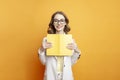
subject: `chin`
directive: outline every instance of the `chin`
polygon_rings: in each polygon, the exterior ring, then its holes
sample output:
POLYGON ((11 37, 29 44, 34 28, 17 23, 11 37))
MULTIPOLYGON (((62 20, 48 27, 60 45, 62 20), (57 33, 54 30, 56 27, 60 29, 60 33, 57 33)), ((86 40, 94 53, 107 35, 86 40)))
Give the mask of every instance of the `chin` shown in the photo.
POLYGON ((62 29, 57 29, 58 32, 62 31, 62 29))

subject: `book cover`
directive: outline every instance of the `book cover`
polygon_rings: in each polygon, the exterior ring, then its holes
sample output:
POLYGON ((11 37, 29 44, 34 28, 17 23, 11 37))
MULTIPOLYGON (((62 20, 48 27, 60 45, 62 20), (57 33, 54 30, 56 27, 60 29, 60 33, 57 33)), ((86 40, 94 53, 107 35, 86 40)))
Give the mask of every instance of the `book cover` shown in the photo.
POLYGON ((48 34, 47 37, 47 42, 51 42, 52 44, 52 48, 47 49, 47 51, 46 51, 48 56, 71 56, 72 54, 72 50, 70 50, 67 48, 67 44, 72 43, 73 39, 72 41, 72 35, 70 34, 48 34))

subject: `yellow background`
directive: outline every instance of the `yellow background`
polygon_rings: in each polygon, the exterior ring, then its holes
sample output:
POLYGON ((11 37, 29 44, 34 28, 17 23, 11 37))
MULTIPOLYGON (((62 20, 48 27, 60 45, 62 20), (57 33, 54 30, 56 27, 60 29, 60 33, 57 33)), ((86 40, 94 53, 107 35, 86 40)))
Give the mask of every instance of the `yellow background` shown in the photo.
POLYGON ((73 71, 75 79, 76 80, 120 80, 120 25, 120 1, 118 0, 0 0, 0 80, 43 80, 44 67, 40 62, 38 58, 37 51, 37 50, 40 46, 42 41, 42 38, 47 34, 46 32, 51 16, 55 11, 60 10, 64 11, 68 16, 70 20, 71 33, 76 41, 78 45, 78 46, 81 50, 82 54, 81 58, 78 62, 78 63, 73 66, 73 71))

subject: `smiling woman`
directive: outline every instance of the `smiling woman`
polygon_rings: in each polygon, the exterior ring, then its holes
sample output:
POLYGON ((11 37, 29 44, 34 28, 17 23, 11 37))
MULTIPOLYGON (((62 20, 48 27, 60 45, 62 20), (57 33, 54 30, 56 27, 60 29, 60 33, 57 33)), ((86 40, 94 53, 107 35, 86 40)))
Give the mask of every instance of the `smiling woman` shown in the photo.
POLYGON ((56 14, 54 18, 54 26, 56 30, 56 34, 57 33, 61 31, 63 32, 63 30, 66 24, 64 16, 60 14, 56 14))
MULTIPOLYGON (((73 51, 72 55, 70 56, 58 56, 54 55, 50 56, 46 55, 46 51, 48 48, 52 48, 52 44, 51 42, 47 42, 47 38, 44 38, 43 41, 42 46, 38 51, 39 57, 41 61, 46 67, 45 70, 46 68, 45 73, 44 80, 74 80, 72 70, 72 64, 73 64, 78 60, 80 56, 80 52, 77 47, 76 42, 75 44, 74 39, 71 44, 70 42, 67 46, 67 49, 69 49, 73 51)), ((63 12, 59 11, 55 12, 52 16, 49 26, 48 30, 48 34, 66 34, 70 31, 70 27, 68 25, 69 21, 68 19, 63 12)), ((63 45, 62 47, 64 47, 63 45)))
POLYGON ((65 32, 67 34, 70 30, 70 28, 68 24, 69 24, 69 20, 66 15, 62 12, 60 11, 55 12, 52 16, 51 19, 51 20, 49 24, 48 33, 51 34, 55 34, 55 33, 60 31, 61 30, 65 32))
MULTIPOLYGON (((70 33, 73 35, 78 47, 81 49, 82 55, 80 59, 73 67, 73 71, 74 79, 77 80, 120 80, 120 0, 65 0, 0 0, 0 80, 43 80, 44 67, 40 62, 38 58, 37 51, 40 46, 40 44, 42 41, 43 36, 47 34, 46 30, 48 29, 49 34, 55 34, 53 24, 55 21, 53 16, 52 20, 50 15, 54 12, 58 10, 61 10, 65 12, 69 18, 70 22, 68 26, 68 21, 66 17, 64 16, 66 24, 65 27, 64 31, 66 34, 70 30, 69 34, 70 33), (48 24, 50 20, 51 21, 50 25, 48 28, 48 24)), ((62 23, 58 18, 56 25, 62 23)))

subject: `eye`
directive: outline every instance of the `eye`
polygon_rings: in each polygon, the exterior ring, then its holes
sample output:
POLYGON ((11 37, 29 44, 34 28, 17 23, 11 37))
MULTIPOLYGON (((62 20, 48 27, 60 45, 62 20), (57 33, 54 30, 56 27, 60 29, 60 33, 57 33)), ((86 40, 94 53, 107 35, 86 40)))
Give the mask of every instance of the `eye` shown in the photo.
POLYGON ((54 19, 54 22, 58 22, 58 20, 56 19, 54 19))
POLYGON ((60 22, 65 22, 65 20, 61 19, 60 22))

